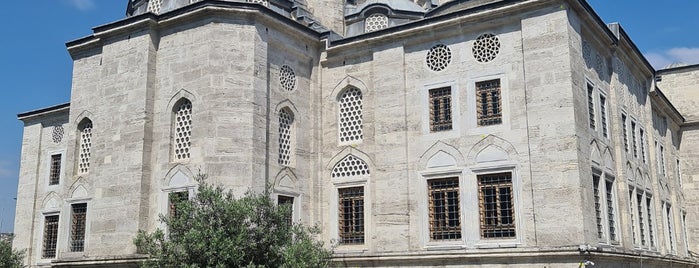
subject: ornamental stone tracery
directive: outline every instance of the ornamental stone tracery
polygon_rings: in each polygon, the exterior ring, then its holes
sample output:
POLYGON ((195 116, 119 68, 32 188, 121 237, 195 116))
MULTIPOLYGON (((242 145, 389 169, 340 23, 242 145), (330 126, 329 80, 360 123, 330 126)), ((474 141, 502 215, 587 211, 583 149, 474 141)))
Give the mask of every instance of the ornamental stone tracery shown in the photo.
POLYGON ((385 15, 380 13, 376 13, 369 16, 365 19, 365 32, 371 32, 376 31, 387 28, 388 26, 388 17, 385 15))
POLYGON ((495 59, 499 53, 501 45, 499 39, 496 35, 487 33, 489 34, 483 34, 478 37, 474 43, 472 49, 473 55, 476 61, 484 63, 489 62, 495 59))
POLYGON ((441 71, 445 69, 450 63, 452 58, 452 53, 449 47, 445 45, 441 44, 437 44, 431 48, 428 52, 426 56, 426 63, 428 67, 433 71, 441 71))
POLYGON ((286 91, 292 91, 295 89, 296 85, 296 76, 292 68, 286 65, 283 65, 280 70, 280 83, 282 88, 286 91))

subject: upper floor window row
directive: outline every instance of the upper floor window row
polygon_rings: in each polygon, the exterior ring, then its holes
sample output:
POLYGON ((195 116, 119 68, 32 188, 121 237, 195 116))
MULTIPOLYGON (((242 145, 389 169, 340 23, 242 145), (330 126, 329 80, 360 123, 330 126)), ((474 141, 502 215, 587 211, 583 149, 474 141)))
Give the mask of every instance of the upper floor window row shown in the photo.
MULTIPOLYGON (((503 112, 501 82, 500 78, 491 80, 476 82, 475 96, 476 104, 476 120, 478 126, 489 126, 502 124, 503 120, 503 112)), ((430 131, 433 132, 452 130, 453 118, 454 110, 453 112, 452 87, 441 87, 443 88, 430 89, 428 102, 429 108, 430 131)))

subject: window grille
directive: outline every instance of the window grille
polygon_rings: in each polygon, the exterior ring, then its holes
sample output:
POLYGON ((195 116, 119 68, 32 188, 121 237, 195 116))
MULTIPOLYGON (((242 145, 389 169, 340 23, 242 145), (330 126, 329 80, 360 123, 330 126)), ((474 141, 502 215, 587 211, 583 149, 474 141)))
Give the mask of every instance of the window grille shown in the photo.
POLYGON ((600 108, 601 124, 603 137, 608 138, 607 113, 607 105, 606 98, 601 95, 599 96, 600 108))
POLYGON ((80 133, 79 162, 78 167, 80 175, 81 174, 89 173, 91 150, 91 146, 92 144, 91 139, 92 135, 93 125, 92 121, 88 120, 83 123, 80 129, 80 133))
POLYGON ((192 126, 192 105, 191 101, 185 99, 177 106, 176 106, 174 118, 174 156, 175 160, 179 161, 188 160, 190 157, 191 140, 192 126))
POLYGON ((595 123, 594 102, 593 96, 594 92, 594 88, 593 85, 588 83, 587 86, 587 90, 588 110, 589 122, 590 128, 594 130, 595 128, 595 123))
MULTIPOLYGON (((652 197, 648 196, 646 196, 646 210, 648 221, 649 239, 650 245, 651 247, 655 247, 653 220, 652 214, 653 208, 652 201, 652 197)), ((642 199, 639 201, 642 202, 642 199)))
POLYGON ((268 1, 266 0, 247 0, 247 2, 251 3, 255 3, 260 4, 264 6, 268 6, 268 1))
POLYGON ((644 132, 645 131, 641 128, 639 128, 640 153, 640 156, 644 164, 648 163, 647 162, 646 149, 646 138, 644 132))
POLYGON ((280 70, 280 83, 283 89, 287 91, 292 91, 295 89, 296 85, 296 76, 292 68, 286 65, 283 65, 280 70))
MULTIPOLYGON (((647 242, 646 238, 645 229, 644 214, 643 205, 644 201, 642 193, 640 193, 636 195, 636 202, 638 213, 639 226, 641 243, 642 246, 645 246, 647 242)), ((649 213, 648 215, 648 221, 649 225, 651 223, 651 219, 649 213)), ((649 231, 652 232, 652 230, 649 231)))
POLYGON ((189 200, 189 193, 188 191, 185 191, 181 192, 172 192, 168 194, 169 208, 169 214, 171 219, 176 217, 177 216, 177 212, 179 209, 179 204, 182 204, 181 203, 189 200))
POLYGON ((363 120, 363 113, 362 109, 363 101, 363 97, 362 92, 358 89, 353 87, 345 90, 342 94, 339 100, 339 135, 340 143, 346 143, 360 141, 363 139, 363 132, 362 128, 363 120))
POLYGON ((638 146, 636 130, 636 123, 635 121, 631 121, 631 127, 632 145, 633 157, 636 158, 638 158, 638 146))
POLYGON ((628 129, 627 131, 627 116, 624 114, 622 114, 622 132, 624 147, 625 152, 629 153, 628 129))
POLYGON ((500 80, 498 79, 475 83, 476 87, 478 119, 478 126, 484 126, 493 125, 502 123, 501 98, 500 80))
POLYGON ((388 26, 388 17, 385 15, 380 13, 376 13, 369 16, 365 19, 365 32, 371 32, 376 31, 387 28, 388 26))
POLYGON ((459 196, 459 180, 457 176, 452 178, 438 179, 428 181, 429 203, 430 232, 432 240, 452 240, 461 239, 460 211, 459 196))
POLYGON ((58 233, 58 229, 59 215, 53 215, 51 216, 46 216, 45 219, 42 256, 44 258, 55 258, 56 256, 57 241, 58 233))
POLYGON ((515 237, 515 225, 512 176, 511 173, 500 173, 498 174, 478 175, 479 193, 480 215, 481 238, 506 238, 515 237))
POLYGON ((636 215, 635 211, 637 208, 637 204, 634 192, 634 190, 629 190, 629 197, 628 202, 629 200, 630 217, 632 230, 632 234, 633 244, 638 244, 639 240, 638 235, 636 221, 636 215))
POLYGON ((290 226, 292 225, 293 221, 292 222, 293 216, 293 211, 294 197, 279 195, 278 198, 277 203, 280 207, 281 206, 285 205, 289 207, 289 211, 288 212, 286 216, 285 214, 285 222, 290 226))
POLYGON ((339 228, 340 244, 364 244, 364 191, 363 187, 353 187, 351 188, 344 188, 338 189, 339 203, 339 228))
POLYGON ((681 175, 680 160, 678 159, 676 159, 676 170, 675 170, 678 183, 679 187, 682 188, 682 179, 681 175))
POLYGON ((149 0, 148 2, 147 11, 155 14, 159 14, 160 12, 163 0, 149 0))
POLYGON ((665 159, 664 151, 664 147, 663 145, 659 145, 659 150, 660 168, 661 176, 665 177, 666 176, 665 159))
POLYGON ((448 130, 452 130, 452 121, 451 98, 451 87, 445 87, 441 88, 433 89, 429 90, 430 108, 430 129, 434 132, 448 130))
POLYGON ((615 199, 613 190, 613 186, 614 180, 608 178, 605 182, 605 188, 607 212, 607 218, 609 234, 610 241, 617 241, 616 231, 615 212, 615 199))
POLYGON ((71 252, 84 252, 85 242, 86 220, 87 206, 86 202, 81 204, 75 204, 71 205, 72 210, 71 231, 71 244, 70 248, 71 252))
POLYGON ((357 176, 365 176, 370 174, 368 165, 362 160, 353 155, 348 155, 339 162, 333 169, 331 175, 332 178, 350 177, 357 176))
POLYGON ((61 169, 62 155, 60 154, 54 154, 56 155, 51 155, 51 161, 49 179, 49 185, 55 185, 59 184, 60 179, 61 169))
POLYGON ((593 174, 593 192, 595 212, 598 237, 600 240, 604 237, 602 217, 602 212, 601 195, 599 187, 600 180, 600 176, 596 174, 593 174))
POLYGON ((669 251, 674 253, 675 252, 675 248, 674 239, 675 241, 673 226, 673 222, 671 209, 671 205, 667 203, 665 203, 665 211, 666 217, 667 223, 666 221, 667 227, 668 245, 669 251))
POLYGON ((292 128, 294 120, 294 116, 291 112, 286 109, 282 109, 279 114, 279 157, 278 162, 280 165, 287 166, 291 163, 291 156, 293 152, 292 145, 293 132, 292 128))
POLYGON ((437 44, 431 48, 428 52, 426 56, 426 63, 429 68, 433 71, 441 71, 445 69, 450 63, 452 58, 452 53, 449 47, 445 45, 441 44, 437 44))
POLYGON ((499 52, 500 48, 500 43, 499 39, 495 34, 481 34, 475 41, 472 49, 473 55, 476 61, 485 63, 494 60, 497 56, 499 52))

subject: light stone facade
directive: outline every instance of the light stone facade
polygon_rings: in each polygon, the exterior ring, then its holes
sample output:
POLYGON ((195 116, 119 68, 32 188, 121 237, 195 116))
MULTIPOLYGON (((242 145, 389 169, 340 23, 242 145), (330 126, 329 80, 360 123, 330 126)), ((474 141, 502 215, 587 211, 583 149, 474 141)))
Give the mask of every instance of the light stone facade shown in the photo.
POLYGON ((223 185, 240 195, 249 190, 262 192, 271 184, 273 198, 293 197, 294 221, 321 227, 320 239, 335 245, 335 259, 339 265, 387 267, 578 267, 587 260, 604 267, 696 267, 699 241, 698 198, 699 162, 693 145, 698 143, 695 105, 699 66, 655 71, 618 24, 604 24, 584 0, 475 0, 435 1, 379 0, 357 1, 218 1, 165 0, 154 10, 146 0, 128 0, 127 19, 95 28, 92 35, 66 44, 74 61, 71 103, 17 115, 25 123, 18 195, 14 248, 28 249, 27 264, 33 267, 130 267, 142 260, 131 241, 138 231, 161 228, 157 215, 169 213, 168 194, 178 192, 194 194, 196 173, 207 174, 211 182, 223 185), (511 233, 498 238, 484 236, 484 198, 483 177, 494 174, 508 174, 508 186, 501 188, 497 214, 510 220, 511 233), (433 181, 456 177, 454 218, 456 237, 436 239, 432 230, 436 220, 433 181), (342 243, 341 191, 362 188, 361 219, 361 242, 342 243), (182 102, 191 101, 191 136, 184 145, 188 157, 175 158, 176 111, 182 102), (86 204, 84 249, 74 248, 74 204, 86 204), (85 149, 81 129, 87 119, 92 123, 88 172, 80 172, 77 161, 85 149), (436 114, 431 93, 440 88, 449 88, 448 117, 436 114), (388 27, 365 33, 364 20, 377 12, 388 16, 388 27), (58 215, 54 254, 46 254, 49 217, 58 215), (484 81, 499 81, 499 91, 484 103, 481 86, 484 81), (58 183, 51 186, 52 158, 61 154, 58 183), (498 123, 484 124, 480 115, 498 110, 498 123), (434 68, 426 59, 437 44, 442 48, 434 68), (432 127, 437 117, 447 121, 448 127, 437 131, 432 127))

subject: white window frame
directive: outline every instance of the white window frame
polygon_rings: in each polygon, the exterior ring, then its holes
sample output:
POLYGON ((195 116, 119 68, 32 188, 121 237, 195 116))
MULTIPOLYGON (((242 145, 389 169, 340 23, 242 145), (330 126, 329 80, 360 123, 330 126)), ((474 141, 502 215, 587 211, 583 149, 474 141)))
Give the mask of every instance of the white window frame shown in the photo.
POLYGON ((330 234, 332 239, 339 240, 339 189, 346 188, 363 187, 364 197, 364 244, 339 244, 335 249, 335 253, 358 253, 368 251, 371 245, 372 224, 372 213, 370 209, 372 203, 371 192, 369 188, 370 182, 370 175, 366 175, 364 176, 338 178, 332 178, 333 190, 331 198, 331 203, 329 207, 330 221, 330 234))
MULTIPOLYGON (((91 227, 90 215, 92 198, 72 198, 66 200, 66 205, 65 209, 61 214, 69 216, 61 218, 65 218, 66 224, 70 227, 65 230, 59 229, 59 236, 62 241, 66 241, 60 246, 65 249, 62 253, 62 256, 67 257, 81 257, 88 252, 89 244, 89 231, 91 227), (71 245, 70 244, 70 239, 72 228, 72 205, 85 203, 87 207, 86 213, 85 234, 84 247, 84 251, 80 252, 72 252, 70 249, 71 245)), ((61 220, 59 218, 59 223, 61 220)))
POLYGON ((337 126, 336 129, 336 138, 339 146, 356 145, 363 143, 363 142, 366 137, 366 128, 365 128, 367 120, 366 114, 367 90, 362 89, 362 87, 357 86, 350 84, 345 87, 341 89, 335 97, 335 106, 336 118, 335 122, 337 126), (341 141, 342 131, 341 133, 340 124, 342 116, 340 112, 341 98, 344 93, 351 88, 354 88, 360 92, 362 97, 361 109, 362 122, 360 126, 362 133, 361 138, 359 139, 348 141, 341 141))
POLYGON ((489 164, 480 164, 470 167, 470 173, 467 178, 468 184, 464 186, 470 189, 462 202, 466 202, 466 206, 462 209, 465 219, 472 219, 467 222, 467 231, 466 236, 475 238, 473 242, 476 248, 513 248, 522 245, 524 237, 523 230, 522 210, 521 193, 522 192, 520 178, 516 163, 508 161, 502 161, 489 164), (496 173, 511 173, 512 178, 513 204, 513 214, 515 218, 515 238, 492 239, 481 238, 480 229, 480 210, 478 180, 478 176, 483 175, 493 174, 496 173))
POLYGON ((425 136, 437 139, 440 137, 457 137, 460 132, 461 118, 460 92, 456 81, 452 80, 450 81, 446 81, 434 83, 424 84, 420 92, 422 111, 421 115, 423 124, 422 125, 422 131, 425 136), (429 91, 433 89, 444 88, 447 87, 451 88, 451 117, 452 129, 448 130, 433 132, 431 131, 430 110, 430 100, 429 91))
POLYGON ((469 78, 467 82, 466 95, 466 99, 467 107, 464 111, 467 113, 466 128, 467 135, 486 135, 491 134, 495 131, 510 129, 510 116, 511 110, 509 98, 509 81, 505 73, 496 73, 477 77, 469 78), (500 80, 501 121, 501 123, 493 125, 483 126, 478 125, 477 96, 477 92, 476 83, 488 81, 491 80, 500 80))
POLYGON ((421 234, 421 242, 423 249, 430 250, 459 249, 466 247, 466 239, 467 235, 465 226, 467 225, 464 206, 465 202, 464 179, 463 168, 456 167, 452 167, 432 169, 419 172, 420 176, 419 185, 420 189, 419 215, 421 215, 419 219, 421 234), (461 229, 461 239, 457 240, 444 240, 432 241, 430 235, 429 198, 430 200, 428 185, 428 181, 436 179, 448 178, 457 177, 459 181, 459 213, 461 229))
POLYGON ((49 210, 43 211, 39 214, 41 226, 37 228, 39 232, 38 235, 39 239, 35 243, 37 244, 36 248, 38 249, 36 255, 37 265, 50 265, 51 261, 58 258, 62 255, 61 249, 62 249, 61 245, 62 239, 61 231, 63 226, 62 221, 64 221, 64 217, 61 216, 60 208, 49 210), (54 258, 44 258, 43 255, 44 247, 43 249, 43 244, 45 237, 46 217, 50 216, 59 216, 58 224, 58 228, 56 246, 56 254, 54 258))
POLYGON ((48 190, 55 190, 59 188, 64 183, 65 177, 64 173, 66 172, 65 168, 66 164, 66 152, 63 148, 62 150, 49 151, 47 154, 47 163, 45 164, 47 172, 46 173, 46 185, 48 188, 48 190), (51 169, 52 163, 52 157, 55 155, 61 155, 61 163, 59 173, 59 180, 58 184, 52 185, 50 183, 51 169))

